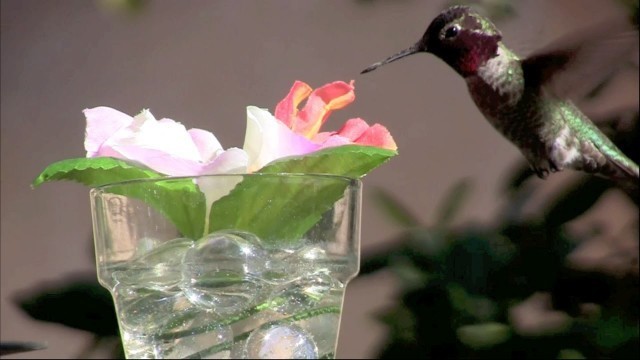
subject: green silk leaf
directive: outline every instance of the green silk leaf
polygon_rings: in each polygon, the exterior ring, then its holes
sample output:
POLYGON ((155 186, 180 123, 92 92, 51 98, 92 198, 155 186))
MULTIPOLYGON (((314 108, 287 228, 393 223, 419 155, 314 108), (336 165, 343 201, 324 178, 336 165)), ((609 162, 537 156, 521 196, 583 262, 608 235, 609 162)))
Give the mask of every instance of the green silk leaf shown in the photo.
MULTIPOLYGON (((225 229, 243 230, 253 233, 266 242, 295 241, 312 227, 333 204, 343 196, 346 188, 353 181, 325 181, 313 182, 311 190, 309 181, 304 180, 301 174, 326 174, 342 176, 354 179, 362 177, 397 154, 393 151, 368 146, 346 145, 326 149, 310 154, 279 159, 262 168, 256 176, 245 177, 226 195, 214 202, 210 210, 207 233, 225 229), (259 174, 283 174, 297 174, 301 181, 267 181, 268 176, 263 177, 259 174)), ((178 178, 159 182, 140 182, 138 186, 115 185, 108 188, 108 192, 141 199, 167 217, 185 237, 199 239, 205 231, 205 196, 190 178, 178 178)), ((63 160, 50 165, 33 181, 34 188, 46 182, 61 180, 76 181, 90 187, 95 187, 129 180, 163 178, 162 174, 138 166, 129 162, 112 158, 100 157, 63 160)))
MULTIPOLYGON (((312 182, 303 180, 282 182, 274 181, 267 181, 259 176, 245 178, 226 196, 213 203, 209 219, 209 232, 225 229, 239 229, 253 233, 267 243, 296 241, 318 221, 324 213, 332 207, 334 203, 342 197, 350 181, 322 181, 312 182)), ((325 149, 308 155, 285 158, 272 162, 258 172, 264 174, 328 174, 354 178, 360 178, 398 153, 393 151, 367 146, 347 145, 325 149)))
POLYGON ((76 181, 90 187, 96 187, 102 185, 134 179, 157 178, 164 176, 152 170, 142 168, 134 164, 123 160, 107 157, 97 157, 95 158, 77 158, 64 160, 56 162, 46 167, 33 182, 32 186, 37 187, 44 183, 59 180, 65 180, 76 181))
POLYGON ((193 239, 198 239, 202 236, 204 231, 205 209, 205 196, 196 185, 191 178, 175 178, 164 181, 150 182, 143 181, 133 186, 129 184, 117 185, 109 187, 106 191, 113 193, 135 198, 142 200, 155 209, 166 216, 176 227, 183 236, 193 239))
MULTIPOLYGON (((202 236, 204 228, 205 207, 204 196, 190 179, 178 179, 164 182, 142 182, 137 186, 112 186, 107 192, 131 197, 143 200, 166 216, 184 236, 196 239, 202 236)), ((117 183, 130 180, 161 178, 166 176, 154 171, 123 160, 107 157, 97 157, 95 158, 79 158, 63 160, 49 165, 33 182, 32 186, 36 187, 46 182, 61 180, 75 181, 93 188, 103 185, 117 183)))

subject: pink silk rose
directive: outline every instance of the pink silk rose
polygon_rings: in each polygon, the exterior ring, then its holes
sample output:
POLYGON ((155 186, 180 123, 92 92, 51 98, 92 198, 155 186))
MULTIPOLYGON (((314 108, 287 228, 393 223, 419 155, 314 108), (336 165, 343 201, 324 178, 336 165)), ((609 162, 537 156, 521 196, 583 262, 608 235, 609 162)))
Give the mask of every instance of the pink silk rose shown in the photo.
POLYGON ((181 124, 169 119, 156 120, 148 110, 144 110, 134 118, 110 107, 97 107, 83 110, 86 118, 85 147, 88 157, 111 157, 138 162, 159 173, 174 176, 186 176, 222 173, 239 173, 246 172, 248 160, 246 152, 237 148, 231 148, 225 151, 212 133, 199 129, 187 129, 181 124))
POLYGON ((353 81, 349 84, 341 81, 332 82, 314 90, 304 82, 296 81, 285 98, 277 104, 274 116, 266 110, 251 106, 247 108, 247 129, 244 148, 250 156, 248 170, 256 171, 273 160, 284 157, 302 155, 330 147, 351 144, 374 146, 396 151, 397 146, 389 132, 384 126, 377 124, 370 126, 360 118, 349 119, 337 132, 318 132, 334 110, 341 109, 355 100, 353 81), (305 106, 298 111, 299 104, 307 98, 305 106))
POLYGON ((363 120, 359 118, 349 119, 340 130, 332 132, 318 132, 329 116, 335 110, 343 108, 355 100, 353 81, 348 84, 341 81, 332 82, 312 91, 311 87, 304 82, 296 81, 288 94, 276 107, 275 116, 295 132, 306 137, 323 148, 336 145, 351 144, 374 146, 391 150, 397 150, 397 146, 389 132, 384 126, 377 124, 370 126, 363 120), (299 105, 304 99, 308 99, 302 109, 298 110, 299 105))

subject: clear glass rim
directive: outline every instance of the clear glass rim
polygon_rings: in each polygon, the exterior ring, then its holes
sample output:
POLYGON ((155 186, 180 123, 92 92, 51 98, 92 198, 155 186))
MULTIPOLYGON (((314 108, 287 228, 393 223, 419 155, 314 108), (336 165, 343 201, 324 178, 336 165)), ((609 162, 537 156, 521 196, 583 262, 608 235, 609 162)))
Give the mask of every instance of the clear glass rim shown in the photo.
POLYGON ((306 178, 322 180, 330 180, 344 182, 351 186, 361 187, 361 179, 354 177, 340 175, 321 173, 287 173, 283 172, 277 173, 257 173, 236 173, 214 174, 203 175, 183 176, 169 176, 153 178, 142 178, 113 182, 95 186, 91 188, 91 192, 100 192, 105 191, 112 187, 118 186, 139 184, 144 183, 163 182, 170 181, 203 178, 212 178, 251 177, 276 178, 306 178))

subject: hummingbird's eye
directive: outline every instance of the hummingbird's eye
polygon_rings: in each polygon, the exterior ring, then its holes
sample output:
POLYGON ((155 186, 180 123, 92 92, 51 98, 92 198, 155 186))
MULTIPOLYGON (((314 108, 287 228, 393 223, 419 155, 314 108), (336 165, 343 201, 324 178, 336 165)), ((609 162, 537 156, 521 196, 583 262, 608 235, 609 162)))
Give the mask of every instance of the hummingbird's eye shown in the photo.
POLYGON ((447 39, 451 39, 457 36, 459 32, 460 28, 459 25, 454 25, 447 28, 444 33, 444 38, 447 39))

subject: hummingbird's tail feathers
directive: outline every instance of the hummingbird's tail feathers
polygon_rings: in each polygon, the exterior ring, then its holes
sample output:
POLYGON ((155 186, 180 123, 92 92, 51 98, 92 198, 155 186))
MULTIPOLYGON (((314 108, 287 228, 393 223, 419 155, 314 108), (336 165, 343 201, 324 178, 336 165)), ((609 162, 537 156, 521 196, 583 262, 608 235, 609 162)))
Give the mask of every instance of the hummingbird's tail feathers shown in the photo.
POLYGON ((627 158, 628 161, 623 162, 618 159, 609 159, 610 163, 614 166, 616 170, 612 176, 612 178, 621 180, 622 181, 631 181, 637 184, 640 179, 640 175, 638 165, 631 160, 627 158))
POLYGON ((630 164, 625 165, 621 164, 615 163, 620 169, 632 179, 635 179, 636 181, 640 180, 640 174, 638 165, 630 161, 630 164))
POLYGON ((638 165, 632 160, 623 154, 617 147, 613 148, 610 148, 600 148, 601 153, 606 160, 604 164, 601 164, 595 169, 586 170, 589 172, 596 172, 618 183, 624 183, 626 187, 638 187, 638 183, 640 180, 640 174, 638 165))
POLYGON ((587 168, 575 169, 584 171, 598 177, 606 179, 610 181, 619 189, 625 193, 637 204, 640 204, 639 198, 640 192, 640 178, 637 165, 633 161, 629 160, 631 164, 624 164, 608 158, 606 163, 596 168, 587 168))
POLYGON ((621 157, 607 157, 607 163, 597 171, 597 175, 607 178, 615 183, 620 189, 626 193, 636 202, 638 202, 638 195, 640 192, 640 175, 638 165, 624 155, 621 157))

